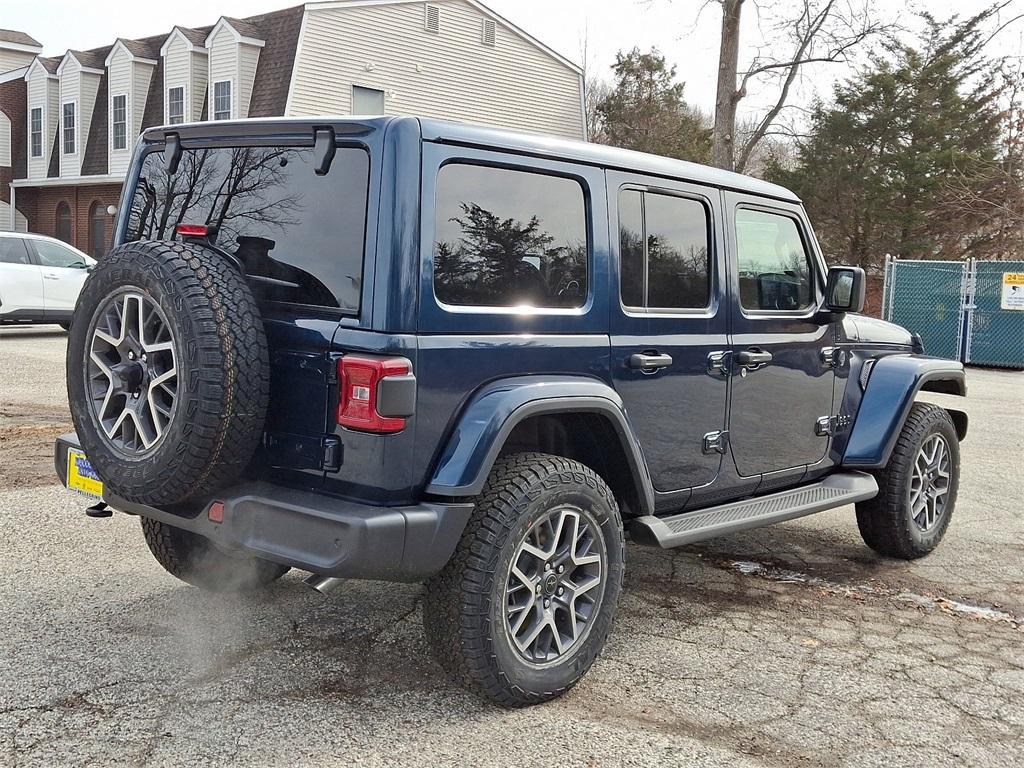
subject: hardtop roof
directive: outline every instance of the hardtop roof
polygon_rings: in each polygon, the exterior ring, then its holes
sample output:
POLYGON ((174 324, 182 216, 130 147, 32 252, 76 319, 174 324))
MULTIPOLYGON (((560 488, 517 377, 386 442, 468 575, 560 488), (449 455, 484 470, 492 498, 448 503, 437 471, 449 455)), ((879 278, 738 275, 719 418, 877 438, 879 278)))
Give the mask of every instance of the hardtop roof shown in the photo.
POLYGON ((146 141, 162 141, 164 133, 173 130, 183 139, 215 137, 270 136, 276 133, 303 133, 328 124, 342 134, 352 135, 386 128, 389 123, 398 120, 417 120, 423 140, 492 149, 555 160, 561 160, 689 182, 797 203, 800 199, 787 188, 749 176, 691 162, 597 144, 429 118, 393 117, 368 118, 323 116, 319 117, 268 118, 200 123, 146 129, 143 136, 146 141))

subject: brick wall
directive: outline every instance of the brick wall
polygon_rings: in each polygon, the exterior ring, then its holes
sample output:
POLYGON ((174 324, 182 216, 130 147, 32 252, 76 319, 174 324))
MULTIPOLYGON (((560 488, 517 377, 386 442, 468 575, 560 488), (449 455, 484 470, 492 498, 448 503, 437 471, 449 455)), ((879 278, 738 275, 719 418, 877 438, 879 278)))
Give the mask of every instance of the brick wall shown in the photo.
MULTIPOLYGON (((32 190, 18 189, 16 197, 18 207, 29 219, 29 227, 32 232, 57 237, 56 218, 57 207, 61 201, 67 202, 71 209, 71 244, 87 253, 91 253, 90 213, 94 203, 99 202, 104 209, 110 205, 117 205, 122 185, 108 184, 108 185, 45 187, 32 190)), ((114 217, 104 214, 104 253, 111 248, 113 233, 114 217)))
POLYGON ((27 111, 27 84, 23 79, 0 83, 0 108, 10 120, 12 145, 11 150, 13 167, 0 167, 0 200, 10 202, 9 182, 14 178, 24 178, 26 174, 27 150, 27 111))

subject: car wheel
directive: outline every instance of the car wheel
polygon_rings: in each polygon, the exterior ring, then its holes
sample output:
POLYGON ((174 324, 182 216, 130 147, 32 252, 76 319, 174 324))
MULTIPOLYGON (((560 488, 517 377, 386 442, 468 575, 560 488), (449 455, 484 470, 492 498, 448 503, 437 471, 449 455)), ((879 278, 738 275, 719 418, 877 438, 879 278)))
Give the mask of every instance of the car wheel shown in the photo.
POLYGON ((233 556, 219 550, 207 539, 197 534, 148 518, 141 518, 143 532, 147 544, 154 557, 167 572, 186 583, 206 590, 220 592, 243 592, 261 589, 278 579, 289 571, 288 567, 256 558, 233 556))
POLYGON ((880 491, 875 498, 856 504, 856 515, 859 529, 866 544, 880 554, 903 559, 914 559, 928 554, 939 544, 949 525, 956 503, 960 469, 959 441, 953 422, 943 408, 931 404, 915 403, 908 415, 886 467, 876 474, 880 491))
POLYGON ((68 341, 67 376, 70 405, 76 432, 91 462, 110 493, 127 501, 162 506, 208 495, 236 479, 251 460, 262 435, 269 394, 269 368, 267 344, 258 307, 244 275, 225 257, 198 244, 171 242, 135 242, 116 247, 89 275, 81 293, 68 341))
POLYGON ((476 505, 457 550, 443 571, 428 582, 424 611, 425 633, 438 662, 464 686, 503 706, 521 706, 542 702, 560 695, 577 683, 599 655, 613 622, 623 578, 624 541, 621 517, 612 492, 595 472, 576 461, 538 453, 524 453, 499 458, 476 505))

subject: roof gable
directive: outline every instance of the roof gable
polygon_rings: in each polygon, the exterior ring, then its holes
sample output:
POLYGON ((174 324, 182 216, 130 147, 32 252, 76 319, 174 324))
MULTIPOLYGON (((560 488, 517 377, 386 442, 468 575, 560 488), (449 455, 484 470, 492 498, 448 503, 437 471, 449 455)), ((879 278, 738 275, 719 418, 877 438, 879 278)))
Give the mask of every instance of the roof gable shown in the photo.
POLYGON ((209 47, 214 38, 224 29, 228 29, 236 43, 242 43, 263 48, 266 42, 262 39, 262 34, 256 26, 248 22, 228 17, 221 16, 206 38, 204 46, 209 47))
POLYGON ((189 52, 194 52, 204 54, 206 53, 206 39, 210 32, 211 28, 207 27, 195 29, 175 26, 165 40, 159 50, 160 56, 166 56, 169 48, 176 40, 180 40, 184 42, 189 52))
POLYGON ((37 72, 41 72, 45 77, 55 78, 61 59, 37 56, 28 67, 24 77, 27 81, 37 72))
POLYGON ((131 61, 136 62, 156 65, 156 57, 152 56, 152 52, 147 41, 129 40, 118 38, 110 50, 104 61, 104 66, 109 67, 115 56, 119 53, 124 53, 131 61))
POLYGON ((93 74, 104 74, 106 55, 110 49, 104 48, 87 51, 68 50, 61 60, 56 72, 58 76, 62 74, 65 68, 73 62, 83 71, 93 74))

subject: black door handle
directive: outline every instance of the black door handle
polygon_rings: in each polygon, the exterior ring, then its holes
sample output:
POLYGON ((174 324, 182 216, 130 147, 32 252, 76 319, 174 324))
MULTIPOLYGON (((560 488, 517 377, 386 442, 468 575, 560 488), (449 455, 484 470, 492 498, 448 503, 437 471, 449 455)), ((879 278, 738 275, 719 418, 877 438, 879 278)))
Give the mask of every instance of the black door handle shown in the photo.
POLYGON ((743 350, 736 353, 736 361, 739 366, 748 368, 757 367, 768 364, 772 361, 773 357, 772 353, 766 351, 754 350, 743 350))
POLYGON ((673 361, 671 355, 660 353, 638 353, 630 356, 628 360, 629 367, 646 371, 652 371, 670 366, 673 361))

